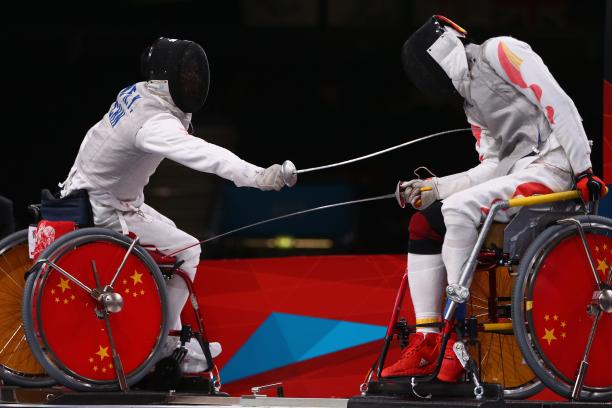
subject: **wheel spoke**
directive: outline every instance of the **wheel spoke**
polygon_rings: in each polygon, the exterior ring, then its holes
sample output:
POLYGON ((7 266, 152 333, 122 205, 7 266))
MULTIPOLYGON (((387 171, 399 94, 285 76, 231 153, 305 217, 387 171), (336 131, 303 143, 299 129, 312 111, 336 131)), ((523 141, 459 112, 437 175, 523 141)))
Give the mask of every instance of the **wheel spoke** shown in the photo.
POLYGON ((134 247, 138 242, 140 237, 136 237, 132 242, 114 275, 109 285, 111 288, 118 277, 126 262, 134 247))
POLYGON ((22 291, 23 291, 23 285, 18 284, 15 280, 11 275, 10 272, 1 267, 0 266, 0 271, 5 274, 8 279, 18 288, 22 291))
POLYGON ((0 351, 0 355, 2 355, 2 354, 6 348, 10 344, 13 339, 17 334, 20 329, 21 329, 22 325, 20 324, 17 328, 12 334, 0 351))
POLYGON ((588 259, 590 268, 597 284, 600 289, 602 288, 602 283, 600 278, 597 272, 594 259, 587 242, 585 234, 581 224, 578 220, 571 218, 567 219, 558 221, 559 223, 564 224, 574 224, 578 232, 584 249, 588 259))
POLYGON ((114 366, 117 377, 121 391, 126 392, 129 390, 127 382, 123 368, 121 359, 116 349, 115 344, 110 325, 108 312, 104 311, 105 315, 104 319, 111 349, 114 366))
POLYGON ((84 290, 89 294, 92 295, 92 290, 75 277, 70 274, 60 267, 49 260, 42 260, 39 262, 49 264, 50 266, 61 274, 65 276, 73 282, 78 286, 84 290))
POLYGON ((584 379, 586 375, 587 370, 589 366, 588 360, 588 356, 590 352, 594 338, 602 312, 599 308, 598 310, 591 328, 587 342, 582 360, 580 364, 578 373, 572 389, 571 398, 576 401, 579 397, 583 386, 584 379))

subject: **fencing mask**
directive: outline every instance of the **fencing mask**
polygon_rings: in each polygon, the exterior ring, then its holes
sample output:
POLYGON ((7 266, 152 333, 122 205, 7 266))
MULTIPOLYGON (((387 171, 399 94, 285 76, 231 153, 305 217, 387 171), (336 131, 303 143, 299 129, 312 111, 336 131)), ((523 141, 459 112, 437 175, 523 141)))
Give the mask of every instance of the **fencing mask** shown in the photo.
POLYGON ((460 38, 465 39, 468 32, 444 16, 436 15, 430 18, 415 32, 409 37, 402 47, 401 57, 403 69, 418 89, 425 94, 435 99, 448 98, 458 93, 449 74, 453 71, 457 71, 457 67, 451 67, 450 64, 464 64, 467 69, 467 62, 463 45, 460 38))
POLYGON ((167 80, 171 97, 178 108, 187 113, 193 113, 200 109, 204 104, 208 94, 210 78, 210 74, 208 60, 205 52, 201 46, 194 42, 185 40, 173 39, 161 37, 150 46, 146 48, 142 55, 141 64, 142 73, 147 80, 167 80))

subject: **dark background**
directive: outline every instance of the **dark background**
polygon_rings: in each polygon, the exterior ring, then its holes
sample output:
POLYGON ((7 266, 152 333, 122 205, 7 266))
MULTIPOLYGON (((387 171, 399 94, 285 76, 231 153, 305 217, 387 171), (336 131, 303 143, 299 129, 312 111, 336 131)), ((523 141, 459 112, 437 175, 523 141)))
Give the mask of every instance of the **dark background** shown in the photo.
MULTIPOLYGON (((193 117, 197 136, 228 148, 246 160, 263 167, 290 159, 301 169, 353 158, 444 129, 467 127, 461 106, 427 100, 413 87, 400 68, 399 51, 406 38, 432 14, 443 14, 457 22, 479 41, 498 35, 510 35, 531 44, 578 107, 588 136, 595 141, 593 160, 596 173, 601 170, 604 2, 557 0, 454 1, 346 0, 222 0, 216 1, 156 1, 86 2, 76 7, 25 3, 21 10, 5 15, 3 136, 5 140, 0 193, 14 201, 17 228, 29 224, 25 205, 39 201, 40 189, 54 187, 67 176, 84 133, 106 112, 120 89, 139 80, 139 60, 142 49, 159 35, 194 40, 206 49, 211 65, 212 86, 206 106, 193 117)), ((329 203, 391 193, 399 179, 410 179, 416 166, 429 166, 438 176, 460 171, 478 164, 470 133, 450 135, 340 168, 302 175, 294 189, 266 193, 233 187, 233 183, 165 161, 145 191, 148 203, 176 221, 179 227, 202 239, 249 222, 329 203)), ((204 256, 210 258, 324 253, 392 253, 405 251, 408 221, 413 210, 401 210, 392 199, 304 215, 214 241, 204 246, 204 256), (277 236, 324 239, 332 248, 306 249, 278 249, 277 236)), ((295 241, 287 239, 279 243, 291 247, 295 241)))

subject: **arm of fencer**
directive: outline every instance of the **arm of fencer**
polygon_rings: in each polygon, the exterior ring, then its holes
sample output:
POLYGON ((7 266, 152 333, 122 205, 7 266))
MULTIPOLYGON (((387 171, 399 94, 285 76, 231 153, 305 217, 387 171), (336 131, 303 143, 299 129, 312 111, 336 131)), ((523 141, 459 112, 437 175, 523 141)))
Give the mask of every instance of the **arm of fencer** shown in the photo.
POLYGON ((492 178, 498 163, 496 159, 485 159, 478 165, 467 171, 443 177, 437 178, 436 183, 437 186, 439 199, 443 200, 453 194, 479 184, 492 178))
POLYGON ((575 174, 580 173, 591 168, 590 154, 591 150, 590 145, 582 124, 582 120, 571 98, 563 91, 542 60, 527 44, 510 37, 499 37, 488 41, 484 50, 485 59, 498 75, 511 84, 539 108, 546 117, 559 142, 564 150, 575 174))
POLYGON ((487 129, 472 123, 471 123, 473 135, 476 141, 475 148, 479 156, 480 164, 464 172, 437 178, 436 183, 439 199, 444 199, 455 193, 479 184, 493 177, 498 164, 498 160, 493 140, 490 137, 487 129))
POLYGON ((264 170, 240 158, 229 150, 190 135, 181 123, 171 115, 160 114, 147 121, 138 132, 135 139, 136 147, 148 153, 157 154, 198 171, 212 173, 234 182, 237 187, 248 186, 255 187, 255 177, 258 172, 264 170))

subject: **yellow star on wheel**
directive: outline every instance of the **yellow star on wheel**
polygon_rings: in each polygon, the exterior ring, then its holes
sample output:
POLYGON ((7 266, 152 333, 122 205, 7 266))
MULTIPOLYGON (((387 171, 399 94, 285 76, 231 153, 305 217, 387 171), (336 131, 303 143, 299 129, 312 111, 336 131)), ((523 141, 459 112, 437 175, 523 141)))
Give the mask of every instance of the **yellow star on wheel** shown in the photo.
POLYGON ((559 318, 559 316, 558 315, 554 315, 553 318, 556 322, 559 318))
POLYGON ((553 341, 558 339, 554 336, 554 330, 556 329, 550 329, 552 330, 545 329, 545 334, 542 338, 542 339, 547 341, 549 346, 552 342, 553 341))
POLYGON ((51 289, 50 293, 51 291, 51 294, 55 294, 55 289, 51 289))
POLYGON ((60 278, 60 283, 55 286, 62 288, 62 294, 65 290, 70 289, 71 289, 69 285, 69 280, 67 279, 60 278))
POLYGON ((562 338, 566 338, 566 334, 564 331, 561 335, 562 338))
POLYGON ((548 314, 544 316, 544 318, 547 322, 550 318, 550 317, 548 314))
POLYGON ((604 273, 608 270, 609 266, 607 264, 605 260, 601 260, 599 258, 597 261, 598 265, 597 266, 597 270, 602 271, 600 272, 604 273))
POLYGON ((99 350, 95 354, 100 356, 100 360, 102 360, 107 357, 110 357, 108 353, 108 347, 102 347, 100 344, 99 346, 99 350))
POLYGON ((565 328, 566 326, 566 322, 562 321, 561 323, 561 327, 565 328))
POLYGON ((134 286, 135 285, 138 283, 142 283, 142 273, 138 273, 135 269, 133 276, 132 274, 130 277, 133 281, 134 286))
POLYGON ((94 360, 91 356, 89 359, 90 364, 91 363, 95 362, 94 361, 94 360))
POLYGON ((145 291, 144 290, 140 290, 140 294, 143 295, 145 294, 145 291))
POLYGON ((96 371, 98 370, 98 367, 97 366, 93 366, 93 370, 96 371))

